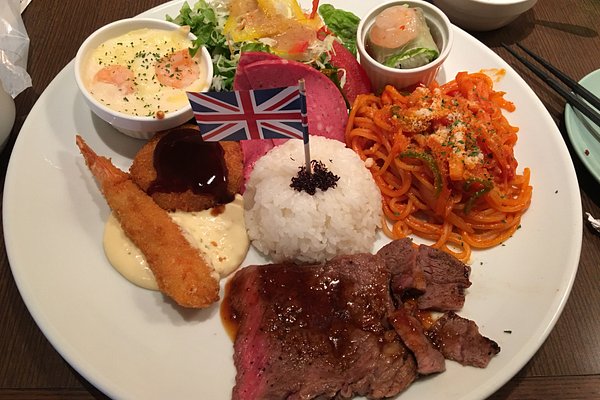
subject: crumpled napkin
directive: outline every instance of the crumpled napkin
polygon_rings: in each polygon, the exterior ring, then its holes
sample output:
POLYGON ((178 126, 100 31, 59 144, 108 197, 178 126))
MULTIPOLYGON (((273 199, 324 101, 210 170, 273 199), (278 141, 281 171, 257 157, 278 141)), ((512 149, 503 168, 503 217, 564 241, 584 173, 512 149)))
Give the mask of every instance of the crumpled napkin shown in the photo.
POLYGON ((14 98, 21 92, 32 85, 31 78, 26 69, 29 46, 29 38, 21 17, 21 7, 23 6, 19 0, 0 0, 0 81, 5 91, 14 98))
POLYGON ((31 0, 20 0, 20 8, 21 14, 25 9, 31 2, 31 0))
POLYGON ((592 216, 589 212, 586 212, 586 215, 589 223, 599 234, 600 232, 600 219, 597 219, 592 216))

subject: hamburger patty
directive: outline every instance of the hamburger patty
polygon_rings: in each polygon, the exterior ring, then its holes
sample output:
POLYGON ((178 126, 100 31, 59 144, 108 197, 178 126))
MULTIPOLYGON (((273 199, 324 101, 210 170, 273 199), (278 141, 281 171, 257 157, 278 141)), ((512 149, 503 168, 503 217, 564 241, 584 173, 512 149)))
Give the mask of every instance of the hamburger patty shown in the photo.
POLYGON ((243 178, 243 158, 239 142, 202 142, 198 127, 194 124, 185 124, 174 129, 158 133, 141 148, 134 159, 129 171, 132 179, 140 188, 150 195, 161 208, 170 211, 178 210, 190 212, 203 210, 230 202, 240 190, 243 178))

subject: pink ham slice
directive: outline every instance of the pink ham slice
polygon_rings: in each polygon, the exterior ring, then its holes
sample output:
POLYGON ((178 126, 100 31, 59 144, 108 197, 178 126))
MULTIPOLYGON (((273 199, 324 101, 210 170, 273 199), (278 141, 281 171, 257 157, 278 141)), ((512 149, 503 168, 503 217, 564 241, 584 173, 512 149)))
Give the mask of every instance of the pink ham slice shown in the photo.
MULTIPOLYGON (((347 121, 347 108, 343 97, 333 82, 328 78, 315 69, 302 63, 283 59, 269 53, 247 52, 241 55, 234 80, 234 90, 264 89, 297 85, 299 80, 303 78, 305 82, 307 97, 307 110, 309 130, 311 135, 318 135, 341 141, 345 141, 345 129, 347 121)), ((255 162, 273 147, 283 141, 280 140, 254 140, 241 142, 244 159, 244 179, 247 180, 255 162)))

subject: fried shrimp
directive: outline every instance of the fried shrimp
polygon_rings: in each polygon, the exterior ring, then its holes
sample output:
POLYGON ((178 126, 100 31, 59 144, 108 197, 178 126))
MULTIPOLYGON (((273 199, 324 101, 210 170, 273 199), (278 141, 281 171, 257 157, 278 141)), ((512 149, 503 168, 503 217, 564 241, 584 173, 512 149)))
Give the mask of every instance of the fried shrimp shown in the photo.
POLYGON ((130 179, 129 174, 115 167, 109 158, 98 156, 78 134, 75 140, 88 167, 97 181, 108 204, 119 221, 125 233, 143 253, 156 279, 160 291, 174 300, 181 306, 193 308, 206 308, 219 299, 219 282, 213 275, 213 270, 199 252, 190 245, 179 228, 164 210, 160 207, 130 179))

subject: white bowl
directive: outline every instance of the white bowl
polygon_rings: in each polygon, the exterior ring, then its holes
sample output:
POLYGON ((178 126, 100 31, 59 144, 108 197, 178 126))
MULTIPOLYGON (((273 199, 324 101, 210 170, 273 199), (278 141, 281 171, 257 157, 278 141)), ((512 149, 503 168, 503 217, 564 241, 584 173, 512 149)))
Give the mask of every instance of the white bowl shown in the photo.
POLYGON ((388 84, 400 89, 407 88, 419 84, 427 85, 435 79, 438 72, 450 52, 453 42, 453 32, 451 23, 444 13, 436 7, 427 2, 419 0, 410 0, 402 1, 394 0, 379 5, 371 9, 359 24, 357 32, 357 47, 361 63, 372 83, 373 90, 376 94, 388 84), (432 36, 440 52, 439 56, 431 62, 423 66, 415 68, 401 69, 389 67, 382 64, 369 55, 365 48, 365 38, 377 15, 387 8, 399 5, 407 5, 411 7, 418 7, 422 9, 432 36))
MULTIPOLYGON (((89 54, 105 41, 119 36, 131 31, 144 28, 166 30, 170 31, 180 29, 182 27, 174 23, 157 19, 145 18, 131 18, 113 22, 97 30, 86 39, 80 47, 75 58, 75 76, 78 87, 90 109, 99 117, 110 124, 119 131, 129 136, 141 139, 147 139, 153 136, 156 132, 169 129, 180 125, 193 118, 193 112, 189 102, 176 111, 166 112, 163 119, 152 116, 136 116, 113 110, 94 98, 85 86, 84 71, 89 54)), ((201 50, 200 62, 202 70, 205 74, 202 92, 209 89, 213 75, 213 67, 210 55, 204 46, 201 50)), ((189 33, 190 40, 194 40, 195 36, 189 33)))
POLYGON ((434 4, 446 13, 450 20, 455 24, 467 30, 476 31, 488 31, 500 28, 508 24, 517 18, 517 17, 530 9, 536 4, 537 0, 433 0, 434 4))

